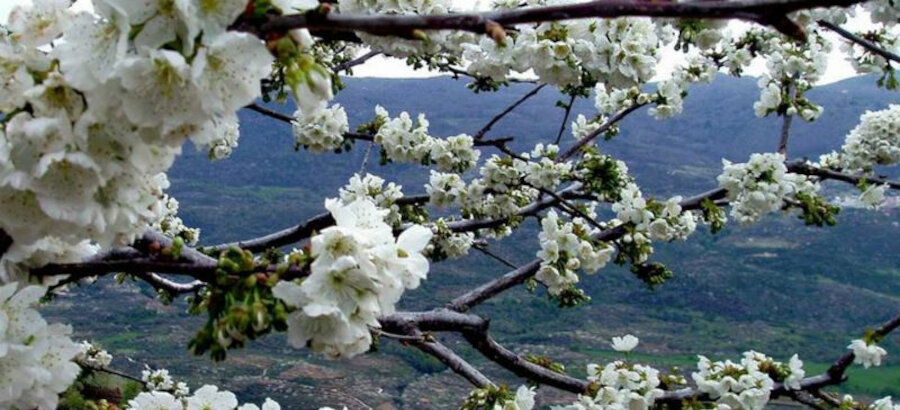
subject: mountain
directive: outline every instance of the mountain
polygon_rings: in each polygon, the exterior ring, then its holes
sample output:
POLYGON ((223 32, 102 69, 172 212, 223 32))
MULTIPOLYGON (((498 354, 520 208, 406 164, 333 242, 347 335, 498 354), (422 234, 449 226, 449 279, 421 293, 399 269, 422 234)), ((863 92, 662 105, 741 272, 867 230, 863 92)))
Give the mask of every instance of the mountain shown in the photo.
MULTIPOLYGON (((613 359, 608 339, 629 332, 642 338, 636 359, 691 369, 697 353, 736 359, 740 352, 752 348, 784 360, 797 351, 813 371, 820 371, 843 352, 850 339, 900 312, 900 256, 895 245, 900 229, 900 210, 890 208, 879 211, 843 210, 836 227, 810 228, 794 217, 774 215, 751 227, 729 226, 716 236, 701 231, 684 243, 658 244, 653 259, 666 263, 677 275, 655 291, 648 290, 624 268, 608 267, 582 281, 593 301, 586 306, 560 311, 540 289, 532 295, 520 286, 474 310, 492 319, 492 335, 517 352, 544 354, 564 363, 573 375, 583 376, 586 363, 613 359)), ((161 306, 145 286, 117 285, 105 279, 99 285, 80 289, 47 308, 47 315, 72 322, 80 337, 95 339, 119 357, 114 365, 138 373, 141 365, 120 359, 126 357, 166 368, 198 387, 204 382, 217 383, 249 400, 272 396, 288 408, 315 408, 321 405, 390 408, 456 408, 469 387, 432 358, 390 341, 383 341, 376 352, 351 361, 328 361, 286 346, 283 335, 268 336, 219 364, 190 356, 185 347, 201 319, 183 315, 183 305, 161 306)), ((286 227, 322 211, 322 203, 359 170, 368 143, 359 143, 346 154, 295 152, 290 127, 248 111, 241 113, 241 144, 230 159, 214 163, 188 146, 171 171, 171 194, 181 201, 181 215, 189 225, 200 227, 206 244, 252 237, 286 227)), ((777 144, 780 124, 776 119, 756 119, 751 108, 759 93, 754 80, 720 77, 711 85, 692 86, 683 115, 658 122, 641 110, 622 122, 620 135, 599 144, 601 150, 626 161, 645 193, 657 197, 694 194, 715 187, 722 158, 744 162, 751 152, 772 151, 777 144)), ((392 112, 426 113, 434 135, 471 134, 533 86, 520 83, 490 94, 474 94, 459 80, 436 78, 410 80, 350 79, 335 100, 347 108, 352 127, 371 119, 376 103, 392 112)), ((795 122, 790 143, 790 157, 814 157, 838 148, 863 111, 885 108, 897 95, 875 87, 872 77, 860 77, 817 88, 807 95, 826 108, 823 117, 812 123, 795 122)), ((429 309, 505 271, 503 266, 478 254, 461 260, 436 263, 423 287, 405 294, 403 309, 429 309)), ((514 148, 521 150, 556 137, 563 111, 553 105, 562 96, 546 88, 494 127, 488 137, 517 136, 514 148)), ((865 372, 855 368, 846 390, 865 396, 900 395, 900 363, 893 354, 882 368, 865 372)), ((428 171, 415 165, 380 166, 373 151, 367 170, 402 185, 406 194, 423 194, 428 171)), ((533 222, 512 238, 492 246, 494 251, 518 264, 531 260, 538 245, 533 222)), ((495 365, 485 365, 489 377, 516 385, 521 382, 495 365)), ((483 362, 456 337, 440 337, 480 366, 483 362)), ((572 112, 593 116, 593 100, 579 100, 572 112)), ((547 387, 538 396, 546 403, 568 397, 547 387)), ((895 336, 882 343, 891 352, 900 352, 900 337, 895 336)), ((844 186, 830 184, 829 196, 850 191, 844 186)), ((567 131, 563 145, 573 142, 567 131)), ((272 106, 289 114, 290 107, 272 106)))

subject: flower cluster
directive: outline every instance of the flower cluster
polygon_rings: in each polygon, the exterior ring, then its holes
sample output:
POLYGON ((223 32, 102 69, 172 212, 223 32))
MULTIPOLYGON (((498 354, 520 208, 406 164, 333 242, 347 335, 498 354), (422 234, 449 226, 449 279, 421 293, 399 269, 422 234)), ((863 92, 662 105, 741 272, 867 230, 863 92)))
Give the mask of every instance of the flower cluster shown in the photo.
POLYGON ((392 182, 385 185, 385 180, 377 176, 368 173, 362 177, 358 174, 354 174, 349 181, 347 185, 339 190, 340 198, 344 205, 348 205, 358 200, 367 199, 375 203, 378 207, 389 211, 384 220, 392 226, 398 226, 402 222, 401 207, 395 202, 403 197, 402 186, 396 184, 392 182))
POLYGON ((34 307, 47 291, 45 287, 32 285, 18 288, 18 283, 14 282, 0 286, 0 383, 3 387, 0 391, 0 408, 24 408, 46 410, 56 409, 60 394, 76 379, 80 372, 80 367, 73 361, 81 351, 80 345, 70 339, 71 330, 70 326, 59 324, 48 324, 34 307))
POLYGON ((447 222, 441 217, 432 223, 433 236, 426 250, 427 255, 433 260, 440 260, 448 258, 457 258, 466 255, 474 244, 475 235, 471 232, 464 232, 458 233, 454 232, 447 226, 447 222))
POLYGON ((535 404, 535 394, 534 387, 530 387, 523 385, 518 388, 514 393, 508 389, 505 385, 498 387, 492 385, 484 388, 474 389, 469 395, 461 406, 461 410, 478 410, 482 409, 499 410, 530 410, 534 408, 535 404))
POLYGON ((812 35, 806 44, 800 44, 782 37, 760 33, 760 37, 769 37, 762 41, 763 47, 762 51, 766 57, 767 72, 759 79, 758 84, 761 89, 760 98, 754 105, 754 111, 759 118, 776 111, 781 115, 798 115, 805 120, 811 121, 821 116, 822 108, 803 97, 803 93, 811 88, 824 73, 827 66, 827 56, 830 51, 830 43, 818 35, 812 35))
POLYGON ((383 159, 395 162, 412 162, 427 165, 434 163, 440 171, 462 173, 475 165, 480 156, 480 151, 473 148, 475 142, 471 136, 462 134, 444 139, 440 139, 430 136, 428 132, 429 123, 424 114, 419 114, 415 123, 407 112, 403 112, 397 117, 391 118, 388 112, 381 106, 376 106, 376 123, 380 123, 374 140, 381 145, 383 159))
POLYGON ((165 206, 163 215, 161 219, 153 223, 151 227, 163 234, 171 238, 182 238, 185 244, 193 246, 199 241, 200 229, 187 227, 178 215, 179 203, 176 199, 165 194, 162 200, 165 206))
POLYGON ((818 184, 811 181, 807 176, 788 172, 787 168, 784 163, 784 155, 775 153, 752 154, 747 163, 732 163, 723 159, 723 173, 718 176, 719 186, 726 189, 728 198, 732 203, 731 216, 745 225, 759 220, 764 214, 780 210, 785 206, 785 201, 790 200, 796 201, 799 194, 814 196, 819 188, 818 184))
POLYGON ((886 109, 878 111, 869 111, 860 116, 860 122, 846 137, 840 152, 836 154, 832 153, 824 162, 836 168, 854 171, 870 171, 876 166, 892 165, 900 162, 900 105, 892 104, 886 109))
MULTIPOLYGON (((662 203, 652 200, 646 200, 637 185, 629 182, 620 192, 620 200, 612 204, 612 210, 616 212, 617 219, 622 222, 632 224, 635 232, 652 239, 669 241, 686 238, 696 230, 696 216, 690 211, 684 211, 680 205, 682 197, 678 196, 673 197, 662 203)), ((643 239, 634 238, 639 242, 643 239)))
POLYGON ((450 173, 444 173, 432 170, 430 173, 429 183, 424 186, 432 204, 441 208, 449 206, 455 203, 459 203, 466 194, 466 184, 458 174, 450 173))
POLYGON ((562 292, 569 289, 578 282, 579 278, 575 271, 580 269, 589 274, 593 274, 609 262, 614 251, 613 247, 604 243, 595 244, 590 238, 591 231, 584 226, 584 221, 579 218, 572 222, 561 221, 556 211, 552 210, 540 221, 542 229, 539 236, 541 250, 536 255, 542 260, 540 268, 534 278, 546 285, 551 295, 558 295, 562 292))
MULTIPOLYGON (((588 410, 611 409, 627 409, 646 410, 652 407, 654 403, 664 392, 660 387, 662 383, 658 370, 646 365, 627 363, 623 361, 614 361, 603 366, 591 363, 587 367, 588 380, 595 383, 596 391, 589 394, 579 395, 578 400, 568 405, 554 407, 554 410, 588 410)), ((614 337, 612 344, 615 350, 627 353, 636 347, 639 341, 634 335, 627 335, 623 337, 614 337)))
POLYGON ((98 368, 100 369, 107 368, 111 362, 113 358, 108 352, 87 341, 83 341, 79 346, 81 350, 74 360, 80 365, 90 368, 98 368))
POLYGON ((237 111, 260 95, 259 80, 268 75, 273 59, 262 41, 252 35, 225 30, 246 9, 243 1, 201 3, 160 1, 132 2, 97 2, 93 13, 69 11, 69 1, 36 1, 32 7, 16 7, 9 17, 9 35, 0 39, 0 63, 2 70, 0 105, 3 117, 0 132, 0 227, 13 237, 15 247, 29 247, 48 237, 76 247, 87 238, 102 246, 128 244, 149 225, 165 215, 165 179, 160 177, 171 165, 186 140, 212 148, 214 157, 224 156, 222 148, 236 145, 237 111))
POLYGON ((768 401, 776 380, 784 382, 785 386, 790 389, 799 389, 799 382, 805 375, 803 364, 795 354, 787 364, 775 361, 771 358, 757 352, 749 351, 744 353, 743 357, 739 364, 729 360, 713 362, 701 355, 698 364, 698 372, 692 373, 692 377, 697 386, 699 391, 708 394, 721 405, 726 405, 729 409, 759 410, 763 409, 768 401))
POLYGON ((152 391, 170 393, 176 397, 180 398, 189 395, 189 389, 186 383, 181 381, 177 382, 173 380, 167 369, 153 369, 146 367, 142 372, 141 380, 144 382, 146 388, 152 391))
MULTIPOLYGON (((649 366, 638 364, 632 364, 620 361, 615 361, 602 367, 595 364, 588 365, 588 380, 599 383, 600 388, 597 392, 588 402, 602 408, 621 408, 645 410, 651 408, 656 399, 663 395, 663 390, 659 388, 660 384, 659 371, 649 366)), ((582 398, 583 402, 588 400, 582 398)))
POLYGON ((346 112, 340 104, 335 104, 330 107, 308 111, 298 110, 294 115, 295 119, 292 123, 293 132, 295 139, 295 146, 302 146, 315 152, 333 151, 341 148, 344 142, 344 134, 349 131, 349 126, 346 112))
POLYGON ((552 144, 545 145, 538 143, 530 154, 522 155, 523 159, 517 160, 516 163, 524 175, 525 182, 532 187, 539 189, 555 189, 563 180, 569 176, 573 166, 570 162, 560 162, 556 159, 559 154, 559 146, 552 144))
POLYGON ((863 365, 866 369, 873 366, 880 366, 884 357, 887 353, 883 348, 873 343, 870 343, 861 339, 857 339, 852 341, 850 345, 846 346, 854 353, 854 363, 863 365))
MULTIPOLYGON (((893 63, 880 54, 871 51, 853 42, 846 42, 841 45, 842 52, 846 53, 846 60, 852 64, 858 74, 870 74, 877 73, 881 75, 876 84, 890 90, 899 88, 898 81, 893 63)), ((900 35, 897 31, 882 27, 876 30, 872 30, 864 33, 857 33, 857 35, 868 40, 886 51, 896 53, 900 52, 900 35)))
MULTIPOLYGON (((358 33, 361 40, 374 49, 395 56, 403 58, 420 55, 434 54, 442 51, 449 52, 458 52, 459 43, 473 41, 474 36, 470 34, 456 31, 430 31, 426 32, 419 32, 416 40, 406 39, 389 36, 378 36, 362 32, 358 33)), ((452 10, 450 0, 399 1, 389 2, 370 0, 339 0, 338 4, 341 12, 368 14, 394 14, 411 15, 444 14, 452 10)))
POLYGON ((273 295, 295 309, 288 317, 288 342, 299 349, 308 346, 314 351, 335 357, 351 357, 368 350, 372 340, 369 327, 379 327, 377 316, 392 312, 405 289, 415 289, 428 273, 429 263, 422 254, 432 235, 431 229, 417 225, 407 228, 395 241, 392 228, 383 221, 388 211, 380 209, 368 199, 359 199, 346 205, 337 200, 326 200, 326 206, 337 223, 311 238, 311 254, 315 259, 310 266, 311 274, 300 283, 281 281, 273 289, 273 295))
MULTIPOLYGON (((128 402, 127 409, 134 410, 193 410, 197 409, 212 410, 260 410, 260 407, 251 403, 240 405, 237 398, 232 392, 221 390, 212 385, 204 385, 189 396, 181 396, 153 389, 148 392, 142 392, 128 402)), ((281 406, 272 399, 267 398, 263 404, 261 410, 280 410, 281 406)))
MULTIPOLYGON (((462 44, 464 59, 472 63, 467 67, 469 73, 502 81, 512 72, 524 73, 532 68, 541 81, 562 87, 586 85, 584 79, 606 84, 616 88, 628 87, 644 83, 654 76, 659 57, 661 45, 671 40, 674 33, 669 27, 658 27, 647 18, 618 18, 614 19, 585 19, 562 22, 551 22, 519 27, 518 31, 509 35, 504 44, 497 44, 493 39, 485 37, 478 42, 462 44)), ((539 5, 546 2, 532 2, 539 5)))

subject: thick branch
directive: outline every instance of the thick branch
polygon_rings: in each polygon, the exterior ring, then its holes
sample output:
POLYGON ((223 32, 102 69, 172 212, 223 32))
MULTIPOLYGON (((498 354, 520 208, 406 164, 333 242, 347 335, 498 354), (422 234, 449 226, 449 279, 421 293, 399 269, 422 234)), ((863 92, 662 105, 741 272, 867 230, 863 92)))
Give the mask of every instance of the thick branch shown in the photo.
POLYGON ((494 385, 485 375, 446 346, 436 341, 431 342, 412 342, 411 344, 423 352, 435 357, 453 371, 461 376, 477 387, 481 388, 494 385))
POLYGON ((488 332, 489 322, 478 316, 446 310, 437 310, 428 312, 400 312, 379 318, 383 327, 387 329, 396 329, 413 328, 425 331, 449 331, 461 333, 472 346, 488 359, 524 378, 572 392, 582 393, 588 390, 589 382, 558 373, 530 362, 499 344, 491 338, 488 332))
POLYGON ((801 28, 786 18, 787 14, 799 10, 821 7, 848 6, 861 2, 861 0, 747 0, 691 2, 652 2, 621 0, 599 0, 583 3, 472 13, 424 15, 369 15, 334 13, 324 14, 314 11, 303 14, 273 17, 257 29, 259 33, 283 33, 295 28, 319 29, 333 31, 356 31, 379 35, 390 35, 411 38, 415 30, 461 30, 484 34, 490 22, 506 26, 521 24, 595 17, 606 18, 629 16, 670 17, 716 19, 739 19, 770 25, 787 35, 799 39, 805 38, 805 34, 801 28))

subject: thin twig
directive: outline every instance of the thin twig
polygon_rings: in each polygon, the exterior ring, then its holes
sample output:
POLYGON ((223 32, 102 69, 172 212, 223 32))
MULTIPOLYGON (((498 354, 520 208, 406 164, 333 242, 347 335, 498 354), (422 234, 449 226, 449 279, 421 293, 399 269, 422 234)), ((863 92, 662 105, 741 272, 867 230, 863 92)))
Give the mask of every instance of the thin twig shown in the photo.
POLYGON ((609 130, 614 125, 636 110, 647 104, 643 104, 635 104, 621 111, 607 121, 599 128, 578 141, 560 155, 559 160, 560 161, 567 159, 579 151, 581 148, 609 130))
POLYGON ((484 135, 500 120, 530 98, 537 94, 537 93, 548 84, 544 83, 535 87, 500 113, 494 116, 488 123, 477 132, 475 134, 473 138, 476 140, 481 140, 484 135))
POLYGON ((867 50, 888 60, 900 63, 900 56, 881 47, 874 43, 860 37, 834 24, 824 20, 820 20, 816 22, 819 26, 827 28, 833 31, 848 40, 859 45, 867 50))
POLYGON ((514 264, 502 257, 488 250, 486 246, 473 246, 474 249, 491 258, 512 269, 517 269, 518 267, 514 264))
POLYGON ((334 67, 333 71, 336 73, 346 70, 353 67, 364 63, 368 60, 382 53, 381 52, 372 50, 352 60, 345 62, 334 67))
MULTIPOLYGON (((282 122, 290 124, 294 121, 293 117, 254 103, 243 107, 282 122)), ((504 152, 507 150, 506 145, 514 139, 513 137, 502 137, 504 138, 486 139, 475 140, 473 146, 492 146, 504 152)), ((345 139, 374 142, 375 136, 371 134, 351 132, 342 134, 345 139)))
POLYGON ((291 115, 284 114, 255 103, 253 103, 243 107, 264 115, 287 123, 291 123, 294 119, 291 115))
POLYGON ((557 146, 560 142, 563 134, 566 128, 567 122, 576 97, 575 95, 572 95, 568 103, 565 107, 565 111, 560 127, 559 131, 554 143, 557 146))

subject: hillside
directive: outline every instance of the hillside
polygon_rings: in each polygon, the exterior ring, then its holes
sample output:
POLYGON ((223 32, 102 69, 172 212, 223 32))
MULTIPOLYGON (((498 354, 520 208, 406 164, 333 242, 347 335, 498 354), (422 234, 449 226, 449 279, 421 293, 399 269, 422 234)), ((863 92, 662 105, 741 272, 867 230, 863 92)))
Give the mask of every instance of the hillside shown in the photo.
MULTIPOLYGON (((724 359, 751 348, 785 359, 794 351, 820 368, 840 354, 852 336, 900 311, 900 257, 896 245, 900 227, 900 210, 890 208, 879 212, 844 210, 834 228, 808 228, 793 217, 774 217, 748 228, 731 226, 715 237, 702 231, 685 243, 659 244, 654 259, 667 263, 677 276, 656 291, 647 290, 624 269, 607 268, 583 281, 593 301, 587 306, 561 312, 542 294, 516 289, 475 310, 491 318, 494 337, 518 351, 547 354, 565 363, 573 374, 583 375, 585 363, 610 357, 607 339, 630 331, 641 338, 640 357, 656 363, 690 367, 694 353, 709 353, 724 359)), ((195 386, 212 381, 249 399, 271 396, 292 409, 342 404, 359 409, 358 400, 378 408, 457 407, 467 386, 446 372, 438 362, 388 340, 377 351, 351 362, 326 361, 286 346, 281 335, 272 335, 216 366, 204 358, 192 358, 185 347, 199 320, 184 315, 182 306, 160 306, 147 289, 103 283, 75 292, 98 298, 64 297, 46 310, 73 323, 80 337, 95 339, 119 357, 166 367, 195 386)), ((189 146, 171 171, 172 194, 182 202, 182 216, 189 225, 201 227, 205 244, 250 237, 283 228, 322 211, 322 199, 333 195, 361 165, 365 143, 342 156, 294 151, 290 127, 249 112, 243 112, 241 144, 231 159, 213 164, 189 146)), ((600 148, 626 161, 645 191, 659 197, 677 194, 689 195, 714 187, 722 158, 743 162, 750 152, 771 150, 777 143, 778 123, 754 118, 751 106, 759 94, 753 80, 721 77, 712 85, 692 87, 682 116, 660 123, 640 111, 623 122, 621 134, 600 148)), ((434 135, 473 133, 499 111, 528 91, 530 85, 516 85, 493 94, 475 95, 460 81, 441 78, 417 80, 350 79, 337 100, 348 109, 352 126, 371 119, 376 102, 394 113, 404 110, 428 115, 434 135)), ((862 111, 883 108, 897 96, 875 87, 873 78, 856 78, 816 89, 809 96, 826 108, 820 121, 795 124, 790 155, 815 157, 838 147, 862 111)), ((445 302, 463 290, 504 272, 503 265, 476 255, 463 261, 435 263, 426 284, 403 299, 404 309, 424 309, 445 302)), ((553 105, 560 95, 546 89, 494 127, 491 136, 517 135, 520 149, 555 136, 563 113, 553 105)), ((868 373, 854 372, 849 390, 864 395, 900 394, 900 337, 883 343, 890 353, 885 367, 868 373)), ((379 166, 374 152, 368 170, 403 185, 406 194, 422 193, 427 174, 418 166, 379 166)), ((519 264, 532 258, 537 245, 532 225, 512 239, 499 243, 494 250, 519 264)), ((489 376, 519 384, 499 368, 488 367, 489 376)), ((581 101, 574 111, 591 115, 593 101, 581 101)), ((116 365, 137 372, 141 366, 120 359, 116 365)), ((539 396, 546 401, 557 395, 546 387, 539 396)), ((449 337, 449 345, 465 348, 449 337)))

